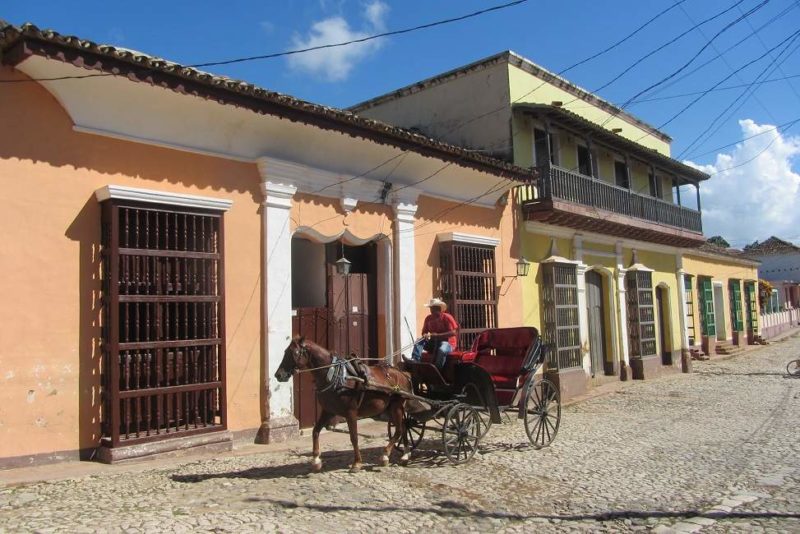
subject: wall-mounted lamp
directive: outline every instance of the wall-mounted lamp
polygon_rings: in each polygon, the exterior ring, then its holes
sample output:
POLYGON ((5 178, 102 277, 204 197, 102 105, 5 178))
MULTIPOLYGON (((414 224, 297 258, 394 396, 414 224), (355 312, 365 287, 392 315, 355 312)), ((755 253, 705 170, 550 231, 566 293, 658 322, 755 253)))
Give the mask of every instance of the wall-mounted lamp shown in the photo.
POLYGON ((611 129, 612 133, 613 133, 617 134, 622 132, 622 128, 616 127, 618 128, 613 128, 611 129))
POLYGON ((551 101, 551 105, 554 107, 559 107, 563 106, 563 102, 561 101, 557 101, 557 100, 555 101, 551 101))
POLYGON ((346 258, 344 254, 344 246, 342 241, 341 248, 342 253, 340 259, 335 262, 335 267, 337 274, 346 276, 350 274, 352 263, 348 260, 346 258))
POLYGON ((530 262, 525 259, 524 257, 520 257, 516 264, 517 277, 524 277, 528 276, 530 269, 530 262))

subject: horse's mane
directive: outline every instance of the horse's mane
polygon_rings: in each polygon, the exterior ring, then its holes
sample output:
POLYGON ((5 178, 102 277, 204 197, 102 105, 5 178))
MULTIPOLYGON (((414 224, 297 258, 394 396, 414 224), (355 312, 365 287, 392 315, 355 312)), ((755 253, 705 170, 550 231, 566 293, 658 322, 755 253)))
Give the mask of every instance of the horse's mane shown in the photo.
POLYGON ((322 356, 328 357, 332 354, 327 349, 316 343, 310 340, 304 339, 300 336, 296 336, 294 339, 295 342, 299 344, 302 342, 305 346, 314 350, 322 356))

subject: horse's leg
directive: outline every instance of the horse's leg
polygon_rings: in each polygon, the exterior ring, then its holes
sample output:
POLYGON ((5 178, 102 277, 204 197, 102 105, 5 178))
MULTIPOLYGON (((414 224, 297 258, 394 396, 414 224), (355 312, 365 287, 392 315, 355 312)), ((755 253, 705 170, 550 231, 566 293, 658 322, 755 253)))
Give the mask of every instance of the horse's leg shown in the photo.
POLYGON ((323 410, 320 414, 317 422, 313 428, 312 435, 312 450, 313 448, 312 457, 313 455, 312 464, 312 472, 320 472, 322 468, 322 462, 320 456, 319 436, 322 428, 330 421, 334 414, 323 410))
POLYGON ((392 436, 390 436, 389 442, 385 448, 384 453, 381 458, 381 466, 388 466, 391 454, 396 444, 405 435, 404 422, 404 418, 403 399, 394 398, 389 401, 388 411, 395 427, 395 430, 392 436))
POLYGON ((346 417, 351 442, 354 452, 354 461, 350 468, 350 472, 358 472, 362 467, 362 460, 358 444, 357 422, 358 418, 356 409, 347 410, 346 417))

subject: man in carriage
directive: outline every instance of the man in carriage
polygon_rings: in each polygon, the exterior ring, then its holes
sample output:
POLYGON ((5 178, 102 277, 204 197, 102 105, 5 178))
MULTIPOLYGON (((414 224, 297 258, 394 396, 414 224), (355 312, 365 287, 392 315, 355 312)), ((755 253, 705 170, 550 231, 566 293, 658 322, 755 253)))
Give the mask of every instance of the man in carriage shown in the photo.
POLYGON ((420 361, 424 350, 433 355, 435 365, 441 370, 444 366, 448 355, 456 348, 457 340, 456 336, 459 326, 454 317, 446 312, 447 304, 439 298, 433 298, 424 306, 430 308, 430 314, 425 318, 422 329, 422 338, 415 343, 412 352, 412 360, 420 361))

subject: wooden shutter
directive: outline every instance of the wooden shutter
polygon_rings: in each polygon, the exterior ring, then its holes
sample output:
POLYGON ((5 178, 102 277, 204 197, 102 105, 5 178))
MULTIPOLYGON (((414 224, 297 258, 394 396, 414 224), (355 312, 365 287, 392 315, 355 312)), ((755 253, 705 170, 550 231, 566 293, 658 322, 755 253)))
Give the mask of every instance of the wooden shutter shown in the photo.
POLYGON ((731 321, 734 331, 740 332, 744 331, 743 321, 742 306, 741 284, 740 280, 733 280, 729 280, 729 293, 731 312, 731 321))
POLYGON ((104 408, 102 418, 103 440, 111 446, 124 445, 226 429, 223 216, 218 212, 109 200, 102 205, 103 380, 104 408))
POLYGON ((487 246, 448 241, 440 244, 440 287, 443 300, 447 303, 449 311, 460 325, 458 344, 459 348, 466 349, 470 347, 475 337, 484 330, 497 327, 497 292, 495 268, 495 250, 493 246, 487 246))
POLYGON ((654 303, 652 280, 652 273, 648 271, 631 271, 626 274, 626 286, 630 358, 638 358, 655 356, 657 352, 654 303))
POLYGON ((747 330, 750 332, 757 332, 757 308, 756 301, 757 303, 756 283, 753 281, 747 281, 745 284, 746 319, 747 323, 747 330))
POLYGON ((575 264, 555 263, 546 263, 541 266, 542 278, 541 294, 542 298, 544 342, 549 346, 548 359, 548 367, 559 369, 582 367, 582 360, 580 343, 579 316, 577 293, 577 270, 575 264))
POLYGON ((707 277, 698 277, 698 289, 700 297, 701 312, 702 334, 709 337, 716 337, 716 332, 715 316, 712 281, 707 277))

